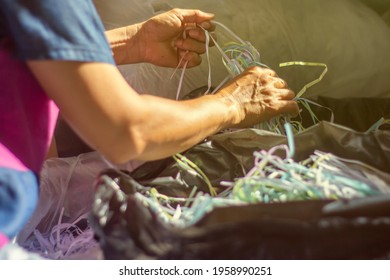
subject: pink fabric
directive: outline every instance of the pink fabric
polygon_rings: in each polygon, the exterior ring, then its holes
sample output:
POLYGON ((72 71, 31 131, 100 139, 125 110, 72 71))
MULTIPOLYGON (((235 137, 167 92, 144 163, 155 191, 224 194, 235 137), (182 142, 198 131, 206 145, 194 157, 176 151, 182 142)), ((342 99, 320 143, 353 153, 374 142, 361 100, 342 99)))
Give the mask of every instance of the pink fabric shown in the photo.
POLYGON ((1 248, 9 242, 8 238, 4 235, 0 233, 0 248, 1 248))
POLYGON ((49 99, 31 73, 24 62, 13 57, 8 43, 0 42, 0 167, 7 167, 22 171, 30 170, 39 173, 52 138, 58 113, 58 109, 53 102, 49 99))

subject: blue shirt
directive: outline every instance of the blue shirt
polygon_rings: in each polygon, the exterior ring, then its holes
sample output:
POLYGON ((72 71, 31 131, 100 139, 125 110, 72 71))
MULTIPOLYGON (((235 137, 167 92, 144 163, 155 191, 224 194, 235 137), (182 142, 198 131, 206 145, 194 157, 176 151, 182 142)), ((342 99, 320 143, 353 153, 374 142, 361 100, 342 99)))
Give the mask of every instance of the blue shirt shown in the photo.
POLYGON ((25 60, 64 60, 69 61, 114 63, 110 47, 104 33, 104 29, 91 0, 0 0, 0 233, 11 239, 18 233, 31 216, 38 200, 38 183, 33 172, 38 173, 41 166, 54 129, 57 111, 53 103, 44 92, 26 65, 25 60), (16 59, 15 54, 20 58, 16 59))
POLYGON ((10 38, 14 44, 17 56, 23 60, 61 60, 114 63, 110 47, 105 36, 102 23, 91 0, 0 0, 0 36, 6 36, 10 38))

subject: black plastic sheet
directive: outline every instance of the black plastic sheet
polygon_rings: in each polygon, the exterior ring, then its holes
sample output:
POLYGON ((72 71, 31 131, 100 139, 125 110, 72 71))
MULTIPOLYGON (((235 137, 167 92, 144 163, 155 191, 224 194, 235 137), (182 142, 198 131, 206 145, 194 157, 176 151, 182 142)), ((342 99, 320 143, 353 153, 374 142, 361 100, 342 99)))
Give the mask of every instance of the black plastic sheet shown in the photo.
MULTIPOLYGON (((180 170, 171 158, 145 164, 130 174, 117 170, 108 170, 99 175, 96 196, 91 215, 91 221, 104 253, 105 258, 110 259, 386 259, 390 257, 390 196, 386 195, 350 200, 318 200, 222 207, 213 210, 194 225, 181 229, 166 225, 158 219, 155 213, 145 206, 135 197, 140 186, 152 186, 157 188, 160 193, 180 197, 186 197, 193 186, 197 186, 203 191, 207 191, 207 187, 199 176, 180 170)), ((390 187, 390 131, 378 131, 368 134, 361 133, 333 124, 323 122, 295 136, 296 150, 296 160, 306 159, 315 149, 331 153, 340 157, 360 161, 372 166, 365 171, 370 172, 390 187)), ((198 165, 206 174, 214 186, 218 186, 222 180, 232 181, 241 176, 253 166, 253 151, 267 149, 286 142, 285 137, 253 129, 248 129, 215 135, 186 152, 185 156, 198 165)))

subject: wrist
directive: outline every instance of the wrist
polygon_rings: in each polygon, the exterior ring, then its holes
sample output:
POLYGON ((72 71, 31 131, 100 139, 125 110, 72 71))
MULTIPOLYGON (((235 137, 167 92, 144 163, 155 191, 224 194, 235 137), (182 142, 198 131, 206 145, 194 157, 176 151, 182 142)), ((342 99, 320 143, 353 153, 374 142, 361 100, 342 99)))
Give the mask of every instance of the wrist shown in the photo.
POLYGON ((207 96, 212 98, 220 105, 222 109, 221 109, 223 120, 223 125, 222 129, 230 128, 235 126, 239 124, 242 120, 242 118, 241 107, 238 101, 233 98, 230 94, 225 94, 222 92, 217 93, 219 94, 211 95, 207 95, 207 96))
POLYGON ((144 38, 143 32, 142 32, 145 22, 143 22, 132 25, 126 27, 126 32, 128 40, 128 46, 127 50, 128 50, 127 54, 128 58, 132 57, 136 58, 130 63, 138 63, 147 62, 146 60, 146 56, 147 38, 144 38))
POLYGON ((136 24, 128 26, 117 28, 112 30, 106 31, 106 36, 112 50, 113 56, 115 61, 117 65, 120 65, 134 63, 143 62, 143 53, 142 42, 140 42, 138 32, 140 28, 140 24, 136 24))

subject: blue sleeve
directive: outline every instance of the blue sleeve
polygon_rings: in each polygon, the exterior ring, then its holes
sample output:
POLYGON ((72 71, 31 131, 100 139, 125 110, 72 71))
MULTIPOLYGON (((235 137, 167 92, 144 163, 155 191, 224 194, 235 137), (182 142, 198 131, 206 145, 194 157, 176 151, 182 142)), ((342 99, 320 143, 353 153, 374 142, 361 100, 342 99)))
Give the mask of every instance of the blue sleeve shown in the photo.
POLYGON ((22 60, 55 60, 88 61, 101 62, 114 64, 111 50, 104 33, 104 28, 100 19, 91 0, 0 0, 0 10, 5 28, 5 33, 14 42, 17 54, 22 60))

